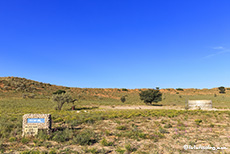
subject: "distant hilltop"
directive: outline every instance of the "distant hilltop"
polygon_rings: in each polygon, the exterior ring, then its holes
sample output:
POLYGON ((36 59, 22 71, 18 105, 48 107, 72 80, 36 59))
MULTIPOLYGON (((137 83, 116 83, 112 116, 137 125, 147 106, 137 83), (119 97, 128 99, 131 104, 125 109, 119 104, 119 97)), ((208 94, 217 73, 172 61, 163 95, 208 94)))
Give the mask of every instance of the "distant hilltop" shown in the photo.
MULTIPOLYGON (((120 98, 117 96, 124 95, 128 93, 134 93, 138 94, 140 90, 145 90, 148 88, 138 89, 114 88, 78 88, 62 86, 52 85, 48 83, 45 83, 32 80, 24 78, 16 77, 0 77, 0 93, 2 93, 2 95, 17 96, 17 94, 27 93, 31 93, 39 95, 49 96, 53 94, 53 92, 57 91, 58 90, 64 90, 68 92, 68 91, 77 95, 78 94, 84 94, 84 96, 89 97, 104 97, 118 99, 120 98)), ((214 94, 218 94, 219 89, 218 88, 206 89, 198 89, 190 88, 186 89, 178 88, 174 89, 172 88, 168 88, 166 89, 161 89, 159 90, 163 93, 176 94, 187 95, 202 94, 200 95, 214 94)), ((226 92, 230 90, 230 88, 226 88, 226 92)))

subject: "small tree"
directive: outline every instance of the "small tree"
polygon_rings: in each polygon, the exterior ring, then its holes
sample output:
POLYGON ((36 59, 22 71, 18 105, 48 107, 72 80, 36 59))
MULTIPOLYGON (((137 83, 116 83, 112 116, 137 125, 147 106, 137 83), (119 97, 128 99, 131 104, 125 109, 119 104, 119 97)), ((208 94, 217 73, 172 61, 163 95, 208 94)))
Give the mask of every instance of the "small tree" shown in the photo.
POLYGON ((162 100, 162 93, 158 90, 152 89, 148 89, 150 90, 140 91, 142 92, 138 95, 140 95, 140 99, 143 100, 145 100, 143 101, 147 104, 152 104, 152 102, 158 103, 157 102, 162 100))
POLYGON ((123 104, 126 100, 125 96, 122 96, 120 99, 123 104))
POLYGON ((225 87, 221 86, 222 87, 218 87, 219 91, 219 93, 225 93, 225 87))
POLYGON ((57 107, 56 108, 57 110, 61 110, 62 106, 66 103, 73 103, 73 105, 76 100, 77 99, 73 99, 70 95, 66 93, 61 93, 63 94, 59 94, 53 95, 52 100, 56 102, 57 102, 57 107))

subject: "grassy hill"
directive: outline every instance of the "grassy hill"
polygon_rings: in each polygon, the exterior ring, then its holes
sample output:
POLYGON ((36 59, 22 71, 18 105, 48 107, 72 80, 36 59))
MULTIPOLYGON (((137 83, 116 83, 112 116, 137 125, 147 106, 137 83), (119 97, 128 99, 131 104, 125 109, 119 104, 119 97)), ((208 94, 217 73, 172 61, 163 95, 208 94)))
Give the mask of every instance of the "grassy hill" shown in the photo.
MULTIPOLYGON (((15 77, 0 77, 0 99, 7 98, 11 98, 20 99, 24 98, 39 99, 49 99, 55 91, 60 90, 64 90, 69 93, 75 98, 79 100, 78 103, 80 105, 137 105, 144 104, 139 98, 139 94, 141 90, 147 90, 145 89, 127 89, 109 88, 105 89, 99 88, 79 88, 60 86, 52 85, 48 83, 44 83, 23 78, 15 77), (120 99, 122 96, 126 96, 126 103, 121 103, 120 99)), ((213 102, 215 107, 222 108, 230 107, 230 92, 229 88, 226 88, 226 94, 220 94, 218 88, 206 89, 192 89, 194 88, 186 89, 176 88, 178 89, 167 88, 169 89, 163 89, 159 90, 163 93, 162 101, 158 103, 163 105, 183 106, 185 105, 186 100, 191 99, 211 99, 213 102)))

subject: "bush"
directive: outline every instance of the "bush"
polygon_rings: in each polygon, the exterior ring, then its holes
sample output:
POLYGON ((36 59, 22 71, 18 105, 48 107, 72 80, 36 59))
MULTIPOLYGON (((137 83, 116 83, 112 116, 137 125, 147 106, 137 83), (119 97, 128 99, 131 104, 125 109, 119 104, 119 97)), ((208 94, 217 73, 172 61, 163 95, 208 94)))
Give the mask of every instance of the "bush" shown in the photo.
POLYGON ((158 90, 152 89, 148 89, 150 90, 140 91, 142 92, 138 95, 140 95, 140 98, 142 101, 143 99, 146 104, 151 104, 153 102, 157 103, 157 102, 162 100, 162 93, 158 90))
POLYGON ((43 140, 47 140, 48 139, 48 135, 46 130, 38 130, 37 138, 43 140))
POLYGON ((120 148, 119 146, 115 151, 120 154, 124 154, 125 152, 125 150, 120 148))
POLYGON ((164 128, 172 128, 172 125, 169 123, 165 125, 164 128))
POLYGON ((122 88, 122 91, 128 91, 128 89, 124 88, 122 88))
POLYGON ((16 138, 15 137, 11 137, 10 136, 9 141, 12 142, 16 141, 16 138))
POLYGON ((127 151, 128 152, 133 152, 137 150, 137 149, 133 147, 129 144, 127 144, 126 143, 125 148, 127 151))
POLYGON ((63 131, 59 131, 53 136, 52 140, 59 142, 63 142, 68 141, 71 137, 72 139, 73 134, 72 130, 71 130, 67 128, 63 131))
POLYGON ((219 93, 225 93, 225 87, 221 86, 222 87, 218 87, 219 91, 219 93))
POLYGON ((26 151, 20 153, 22 154, 41 154, 39 153, 41 152, 37 151, 29 150, 31 151, 26 151))
POLYGON ((97 142, 98 140, 97 135, 91 130, 85 130, 83 131, 78 134, 73 138, 73 142, 77 144, 84 145, 91 145, 97 142))
POLYGON ((3 154, 4 146, 3 141, 0 137, 0 150, 3 150, 1 151, 0 152, 2 152, 3 154))
POLYGON ((148 135, 144 133, 135 126, 129 131, 124 131, 118 134, 117 135, 117 136, 129 138, 139 140, 140 138, 145 139, 149 138, 149 135, 148 135))
POLYGON ((117 125, 116 129, 121 130, 126 130, 128 128, 126 126, 122 125, 118 126, 117 125))
POLYGON ((53 149, 49 151, 49 154, 57 154, 56 150, 54 149, 53 149))
POLYGON ((202 120, 200 119, 196 119, 195 122, 198 126, 201 124, 202 120))
POLYGON ((29 139, 24 137, 21 139, 21 143, 26 144, 29 142, 29 139))
POLYGON ((170 133, 168 131, 160 127, 159 130, 160 133, 165 134, 166 133, 170 133))
POLYGON ((175 89, 178 91, 184 91, 184 89, 180 88, 175 89))
POLYGON ((104 137, 101 142, 102 145, 105 146, 112 146, 113 144, 113 142, 108 142, 104 137))
POLYGON ((215 125, 212 123, 209 125, 211 128, 214 128, 215 125))
POLYGON ((123 104, 126 100, 125 96, 122 96, 120 99, 123 104))
POLYGON ((55 92, 52 93, 55 94, 59 94, 66 93, 66 91, 64 90, 58 90, 55 92))
POLYGON ((98 149, 94 147, 92 148, 84 147, 84 153, 87 153, 96 154, 100 153, 100 150, 96 150, 98 149))

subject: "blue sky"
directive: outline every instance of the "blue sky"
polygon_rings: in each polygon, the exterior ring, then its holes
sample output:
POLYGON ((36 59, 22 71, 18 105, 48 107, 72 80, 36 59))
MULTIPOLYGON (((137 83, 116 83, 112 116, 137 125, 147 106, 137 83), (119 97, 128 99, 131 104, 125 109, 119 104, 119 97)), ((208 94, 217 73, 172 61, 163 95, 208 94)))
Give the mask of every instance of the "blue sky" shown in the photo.
POLYGON ((16 76, 53 84, 75 87, 104 88, 153 88, 158 86, 162 88, 211 88, 221 86, 230 87, 230 73, 229 69, 230 63, 230 0, 164 0, 160 1, 154 0, 139 1, 135 0, 71 0, 67 1, 53 0, 41 0, 37 1, 21 0, 1 0, 0 6, 0 76, 16 76))

